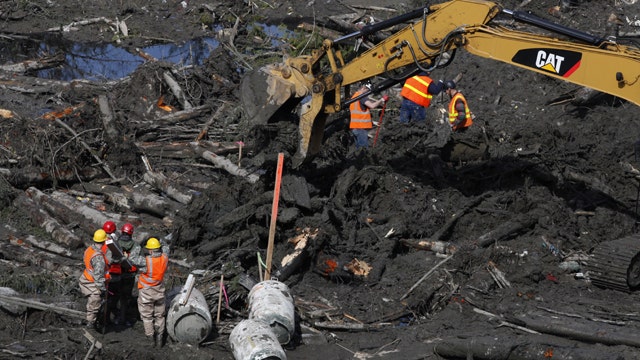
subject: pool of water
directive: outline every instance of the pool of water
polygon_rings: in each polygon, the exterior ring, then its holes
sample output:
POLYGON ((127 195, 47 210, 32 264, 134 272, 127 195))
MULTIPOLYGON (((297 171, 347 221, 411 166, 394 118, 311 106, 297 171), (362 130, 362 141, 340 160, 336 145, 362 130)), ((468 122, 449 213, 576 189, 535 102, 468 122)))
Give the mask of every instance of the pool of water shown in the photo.
MULTIPOLYGON (((64 53, 64 63, 54 68, 38 70, 36 76, 49 79, 65 80, 82 79, 97 81, 123 78, 135 71, 137 67, 147 61, 139 54, 109 43, 82 43, 72 42, 56 36, 49 36, 38 40, 30 38, 19 39, 11 38, 0 38, 0 60, 4 63, 16 63, 26 60, 34 59, 53 54, 64 53)), ((181 44, 170 43, 154 45, 139 49, 143 52, 158 60, 165 61, 180 65, 200 65, 220 43, 216 39, 208 37, 195 39, 181 44)))
MULTIPOLYGON (((141 48, 140 52, 107 42, 72 42, 57 34, 43 34, 26 37, 20 36, 0 36, 0 63, 6 64, 17 63, 27 60, 32 60, 56 54, 64 54, 64 62, 56 67, 36 71, 35 75, 42 78, 67 81, 77 79, 95 81, 119 79, 128 76, 147 60, 139 53, 146 54, 158 60, 172 63, 180 66, 201 65, 220 44, 218 40, 213 37, 196 38, 184 43, 163 43, 141 48)), ((277 48, 285 42, 292 32, 280 26, 269 25, 260 23, 254 23, 247 26, 247 32, 258 32, 272 48, 277 48)), ((220 31, 223 27, 214 27, 214 32, 220 31)))

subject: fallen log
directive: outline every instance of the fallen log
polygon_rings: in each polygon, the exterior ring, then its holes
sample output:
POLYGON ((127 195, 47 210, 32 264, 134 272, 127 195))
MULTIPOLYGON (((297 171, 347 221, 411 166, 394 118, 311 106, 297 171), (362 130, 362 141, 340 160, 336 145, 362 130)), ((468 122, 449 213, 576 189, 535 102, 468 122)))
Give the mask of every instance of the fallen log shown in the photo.
POLYGON ((385 7, 375 6, 355 5, 352 6, 357 9, 362 9, 374 11, 380 11, 393 12, 397 12, 397 9, 385 7))
POLYGON ((303 22, 297 25, 297 29, 305 31, 312 33, 317 33, 320 37, 328 39, 335 39, 341 37, 343 33, 313 24, 303 22))
POLYGON ((532 214, 522 214, 500 225, 496 228, 478 237, 476 242, 479 247, 487 247, 497 242, 506 240, 518 233, 522 231, 530 228, 536 224, 539 217, 532 214))
POLYGON ((228 236, 220 236, 211 241, 202 241, 198 244, 195 252, 199 255, 205 255, 214 254, 219 251, 233 247, 247 246, 248 243, 251 246, 256 246, 257 239, 268 236, 268 232, 262 227, 254 226, 253 228, 237 231, 228 236))
POLYGON ((184 110, 189 110, 193 108, 193 106, 186 97, 184 92, 178 83, 169 71, 165 71, 163 74, 163 78, 165 82, 168 86, 170 90, 180 103, 184 110))
POLYGON ((106 133, 110 141, 119 141, 119 132, 116 128, 114 124, 115 116, 113 112, 112 108, 106 95, 98 95, 98 103, 100 111, 102 115, 101 119, 106 133))
POLYGON ((56 32, 60 31, 63 32, 76 31, 78 30, 77 26, 90 25, 90 24, 103 23, 116 27, 115 22, 111 20, 104 17, 94 18, 88 19, 72 22, 66 25, 62 25, 57 27, 53 27, 46 30, 46 31, 51 32, 56 32))
MULTIPOLYGON (((20 195, 14 201, 13 205, 24 210, 30 215, 32 222, 46 231, 57 242, 64 245, 70 249, 77 249, 83 245, 83 240, 59 223, 58 220, 52 217, 43 209, 39 207, 37 203, 25 195, 20 195)), ((71 256, 70 251, 64 248, 61 250, 53 246, 56 244, 47 245, 48 241, 41 245, 38 241, 33 241, 27 236, 28 241, 34 246, 66 256, 71 256)))
POLYGON ((81 188, 85 191, 95 194, 101 194, 106 196, 107 201, 124 208, 137 212, 143 212, 162 217, 169 216, 181 209, 182 205, 175 203, 168 199, 160 196, 152 192, 145 188, 135 187, 137 188, 119 187, 110 185, 91 183, 82 183, 71 188, 81 188))
MULTIPOLYGON (((17 229, 14 228, 9 225, 4 225, 4 229, 8 232, 7 237, 10 243, 14 245, 21 246, 29 246, 52 253, 66 257, 70 258, 74 257, 71 251, 59 245, 49 241, 45 240, 41 240, 32 235, 22 236, 18 233, 17 229)), ((80 259, 78 256, 76 259, 80 259)))
POLYGON ((84 360, 88 360, 94 348, 101 349, 102 349, 102 343, 99 341, 85 329, 83 329, 83 334, 86 339, 91 343, 90 347, 86 354, 84 358, 84 360))
POLYGON ((273 191, 267 191, 254 198, 249 202, 237 207, 224 215, 218 217, 214 223, 214 226, 223 229, 232 227, 237 224, 245 223, 250 218, 255 216, 258 208, 270 203, 273 196, 273 191))
POLYGON ((399 241, 404 245, 418 250, 422 250, 431 251, 442 254, 452 254, 457 251, 457 247, 451 243, 440 241, 431 241, 423 239, 416 240, 414 239, 400 239, 399 241))
POLYGON ((251 183, 256 183, 259 179, 258 175, 249 173, 247 170, 240 168, 237 165, 225 158, 217 155, 214 153, 203 148, 196 142, 192 142, 191 145, 195 152, 200 156, 211 163, 233 175, 238 176, 244 178, 251 183))
POLYGON ((43 251, 37 250, 31 247, 12 244, 9 242, 0 243, 0 250, 5 259, 33 265, 45 270, 59 272, 69 276, 79 276, 82 270, 80 262, 73 260, 54 254, 43 251))
POLYGON ((49 197, 68 208, 71 211, 83 217, 90 225, 88 228, 91 229, 88 233, 93 234, 93 230, 97 227, 101 228, 103 223, 109 220, 117 222, 134 222, 138 217, 134 217, 112 213, 105 212, 92 207, 80 201, 74 197, 61 191, 53 191, 49 197))
POLYGON ((313 239, 317 237, 319 230, 315 229, 306 228, 300 230, 298 235, 292 238, 288 239, 287 243, 294 244, 294 251, 282 258, 280 268, 274 272, 274 276, 280 281, 284 281, 290 277, 297 269, 303 265, 309 255, 309 251, 307 249, 313 239))
POLYGON ((497 267, 493 261, 489 261, 486 268, 494 280, 500 288, 510 288, 511 286, 510 282, 507 280, 503 272, 497 268, 497 267))
POLYGON ((193 197, 191 194, 187 194, 189 190, 175 184, 171 181, 163 174, 158 172, 152 171, 147 171, 143 177, 146 183, 159 190, 167 194, 171 198, 180 203, 185 205, 190 203, 193 197))
POLYGON ((593 321, 560 316, 557 314, 550 316, 541 315, 535 312, 530 312, 525 314, 516 315, 515 318, 521 322, 522 326, 539 332, 581 341, 589 343, 596 343, 608 345, 623 345, 636 347, 640 348, 640 332, 637 328, 629 326, 621 326, 599 322, 595 326, 593 321))
POLYGON ((442 358, 461 359, 510 360, 568 359, 599 360, 606 358, 610 355, 612 350, 603 349, 596 346, 542 334, 525 336, 521 334, 510 336, 500 336, 500 341, 496 341, 496 336, 478 336, 461 334, 460 338, 451 338, 439 339, 433 348, 433 353, 442 358))
MULTIPOLYGON (((71 83, 66 81, 47 79, 25 76, 21 76, 14 73, 6 72, 8 73, 0 72, 0 88, 28 94, 47 94, 59 92, 70 87, 71 83)), ((80 80, 76 83, 82 83, 80 80)))
POLYGON ((158 129, 162 126, 176 123, 192 119, 198 117, 207 112, 211 110, 209 105, 201 105, 203 106, 193 107, 192 108, 174 112, 168 114, 154 119, 152 124, 145 128, 144 131, 149 131, 158 129))
POLYGON ((490 194, 484 194, 473 199, 467 204, 460 211, 455 214, 451 215, 448 221, 435 233, 430 237, 428 241, 439 241, 447 235, 450 231, 453 226, 463 215, 471 210, 483 201, 491 196, 490 194))
POLYGON ((150 157, 152 156, 175 159, 190 159, 195 157, 195 153, 191 148, 188 142, 172 142, 168 143, 158 142, 142 142, 135 145, 146 155, 150 157))
MULTIPOLYGON (((169 143, 157 142, 146 142, 138 143, 135 145, 148 156, 155 156, 165 158, 183 159, 187 158, 190 159, 195 157, 196 155, 190 144, 190 141, 183 142, 179 142, 174 142, 169 143)), ((199 145, 216 154, 217 155, 224 155, 230 153, 238 153, 238 143, 230 142, 199 141, 199 145)), ((247 147, 244 147, 246 152, 247 147)))
POLYGON ((21 298, 16 296, 9 296, 0 294, 0 303, 5 303, 14 306, 23 306, 40 310, 47 311, 51 311, 58 314, 84 320, 86 317, 86 312, 62 307, 60 304, 48 304, 34 300, 21 298))
MULTIPOLYGON (((354 23, 354 21, 360 20, 365 13, 364 11, 357 11, 356 9, 357 13, 351 14, 341 15, 328 17, 330 21, 327 25, 328 28, 330 24, 334 24, 333 28, 339 32, 348 34, 360 31, 363 25, 361 22, 354 23)), ((378 43, 390 36, 390 31, 378 31, 367 35, 374 43, 378 43)), ((372 47, 374 44, 368 44, 367 47, 372 47)))
MULTIPOLYGON (((55 191, 49 196, 32 187, 25 192, 35 201, 43 206, 46 211, 59 217, 67 224, 77 224, 85 234, 90 235, 97 229, 101 227, 107 220, 111 220, 117 223, 123 223, 127 222, 134 223, 139 223, 139 217, 132 215, 121 215, 113 213, 106 213, 91 207, 64 193, 59 191, 55 191)), ((137 229, 136 236, 144 239, 149 235, 148 233, 137 229)))
POLYGON ((611 187, 606 184, 603 180, 583 174, 580 174, 576 172, 567 170, 563 174, 566 180, 583 183, 593 189, 601 192, 606 195, 614 197, 614 192, 611 187))
POLYGON ((0 65, 0 70, 8 72, 17 73, 23 74, 27 72, 32 71, 56 67, 64 62, 64 55, 62 54, 52 56, 44 57, 40 59, 36 60, 27 60, 17 63, 0 65))
POLYGON ((377 323, 373 324, 355 323, 348 323, 335 321, 331 322, 327 321, 311 321, 311 325, 316 328, 332 330, 360 331, 370 331, 383 328, 392 326, 392 323, 377 323))

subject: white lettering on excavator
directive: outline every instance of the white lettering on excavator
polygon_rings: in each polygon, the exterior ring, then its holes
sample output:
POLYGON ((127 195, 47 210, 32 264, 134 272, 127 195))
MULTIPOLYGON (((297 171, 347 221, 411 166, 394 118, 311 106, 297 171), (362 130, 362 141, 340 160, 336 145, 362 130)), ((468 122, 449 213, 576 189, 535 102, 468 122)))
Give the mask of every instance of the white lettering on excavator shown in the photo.
POLYGON ((564 60, 564 57, 551 53, 547 54, 544 50, 539 50, 537 55, 536 62, 536 66, 539 68, 543 68, 547 70, 551 70, 557 72, 555 73, 560 73, 560 69, 561 65, 564 60), (548 68, 551 67, 552 69, 548 68))

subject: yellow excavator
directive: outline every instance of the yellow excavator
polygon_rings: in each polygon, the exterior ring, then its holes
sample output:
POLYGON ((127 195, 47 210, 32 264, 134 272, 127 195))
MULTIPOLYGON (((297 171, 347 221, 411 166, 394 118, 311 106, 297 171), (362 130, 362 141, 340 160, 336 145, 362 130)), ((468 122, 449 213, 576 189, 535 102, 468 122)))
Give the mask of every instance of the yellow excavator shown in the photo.
POLYGON ((312 51, 311 55, 286 58, 282 63, 268 65, 245 76, 241 84, 242 102, 250 122, 257 124, 281 120, 284 111, 291 113, 304 97, 311 98, 299 120, 300 143, 292 165, 297 167, 318 152, 321 144, 327 115, 338 112, 360 98, 349 99, 349 85, 381 75, 387 78, 361 97, 384 90, 421 71, 427 71, 446 66, 453 60, 456 49, 461 48, 475 55, 497 60, 613 95, 631 102, 640 105, 640 47, 619 44, 614 37, 604 38, 566 27, 526 12, 504 9, 495 2, 479 0, 454 0, 427 7, 365 27, 358 31, 334 40, 324 40, 321 48, 312 51), (410 24, 346 63, 336 45, 395 26, 408 23, 410 24), (500 14, 561 36, 561 38, 510 29, 491 22, 500 14))

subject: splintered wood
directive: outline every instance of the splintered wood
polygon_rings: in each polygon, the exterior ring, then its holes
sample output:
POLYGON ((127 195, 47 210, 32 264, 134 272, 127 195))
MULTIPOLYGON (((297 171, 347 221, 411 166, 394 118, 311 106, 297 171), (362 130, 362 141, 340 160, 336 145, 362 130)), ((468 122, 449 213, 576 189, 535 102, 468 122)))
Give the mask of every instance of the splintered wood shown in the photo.
POLYGON ((497 268, 495 264, 491 261, 489 261, 486 268, 496 283, 500 288, 510 288, 511 286, 510 282, 507 280, 503 272, 497 268))

